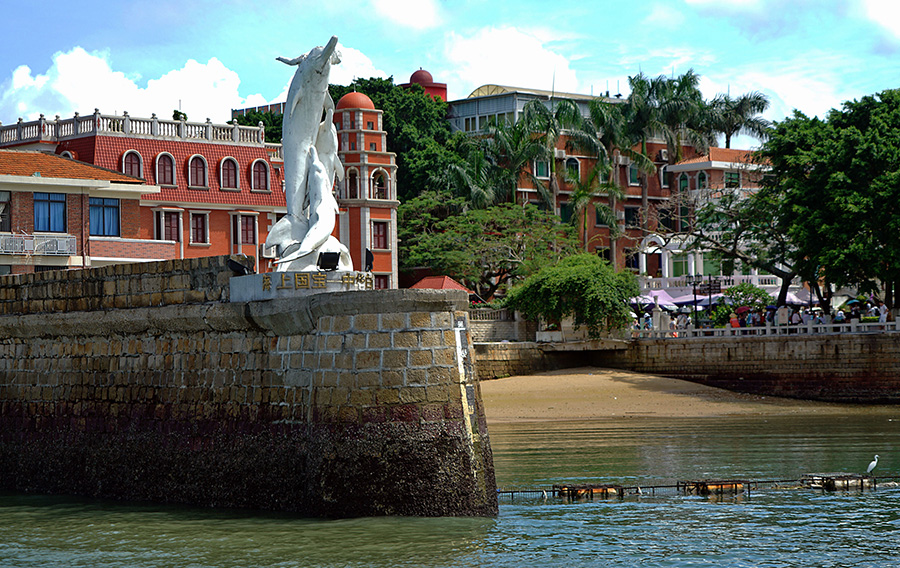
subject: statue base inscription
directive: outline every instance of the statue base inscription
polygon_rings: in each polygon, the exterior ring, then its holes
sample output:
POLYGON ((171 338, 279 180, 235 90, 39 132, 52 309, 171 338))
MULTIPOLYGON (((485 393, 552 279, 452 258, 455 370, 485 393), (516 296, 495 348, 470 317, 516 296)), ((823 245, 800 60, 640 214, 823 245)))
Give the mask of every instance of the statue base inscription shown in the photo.
POLYGON ((247 275, 230 278, 230 302, 245 302, 297 297, 328 292, 374 290, 374 278, 372 273, 356 271, 320 271, 316 272, 279 272, 247 275))

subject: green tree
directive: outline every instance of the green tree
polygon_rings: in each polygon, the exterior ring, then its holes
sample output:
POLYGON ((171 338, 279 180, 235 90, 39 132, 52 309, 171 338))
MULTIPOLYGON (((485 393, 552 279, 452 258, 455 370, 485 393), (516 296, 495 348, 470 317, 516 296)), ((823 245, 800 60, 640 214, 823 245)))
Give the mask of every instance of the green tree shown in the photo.
POLYGON ((769 100, 762 92, 754 91, 734 98, 727 94, 719 94, 711 101, 709 110, 711 126, 717 131, 725 135, 725 148, 730 148, 731 140, 734 135, 743 134, 754 136, 761 140, 765 140, 768 131, 771 126, 770 122, 760 116, 769 107, 769 100))
POLYGON ((649 208, 648 175, 656 172, 656 167, 649 158, 648 153, 647 140, 663 131, 663 125, 660 120, 659 105, 659 96, 665 77, 650 78, 641 73, 628 79, 631 90, 625 104, 626 134, 630 141, 640 148, 634 152, 647 159, 635 162, 640 171, 641 207, 642 226, 644 234, 648 233, 649 208))
POLYGON ((467 199, 473 207, 481 209, 493 206, 499 203, 510 201, 507 184, 501 178, 501 170, 488 159, 482 149, 473 146, 469 151, 466 159, 460 164, 449 164, 443 175, 447 178, 447 186, 454 189, 458 195, 467 199))
POLYGON ((243 115, 237 116, 234 120, 240 125, 258 127, 260 122, 263 124, 266 141, 272 143, 281 143, 282 137, 282 133, 283 115, 270 112, 249 111, 243 115))
POLYGON ((509 308, 520 311, 526 318, 557 322, 571 316, 576 326, 586 325, 590 337, 599 337, 604 330, 623 329, 632 321, 626 301, 640 293, 635 276, 627 271, 617 272, 605 261, 592 254, 585 253, 567 257, 527 278, 524 282, 510 289, 505 302, 509 308))
MULTIPOLYGON (((525 277, 542 267, 576 251, 579 244, 570 225, 561 225, 557 216, 540 211, 530 204, 524 206, 505 203, 484 209, 468 209, 457 215, 450 215, 434 224, 434 229, 410 236, 401 246, 402 268, 429 267, 437 274, 448 275, 458 280, 487 300, 513 280, 525 277)), ((413 210, 403 210, 402 223, 413 210)))
MULTIPOLYGON (((534 133, 527 121, 521 120, 512 125, 505 122, 488 125, 484 132, 484 136, 478 138, 478 143, 493 164, 500 170, 496 177, 505 201, 515 202, 516 194, 520 179, 527 178, 538 190, 544 190, 543 186, 531 169, 534 161, 545 157, 546 153, 543 143, 534 133)), ((549 201, 549 195, 544 198, 549 201)))
POLYGON ((708 200, 697 208, 697 221, 688 234, 694 239, 694 248, 711 252, 720 259, 735 260, 778 277, 783 281, 776 304, 781 305, 785 304, 791 280, 799 274, 796 265, 797 248, 789 232, 793 217, 782 193, 772 187, 764 187, 756 192, 746 195, 736 191, 725 191, 720 198, 708 200))
POLYGON ((661 77, 656 80, 656 91, 654 95, 658 106, 658 118, 662 136, 666 141, 668 153, 668 163, 672 165, 683 160, 683 148, 685 144, 692 146, 701 154, 706 152, 711 140, 710 134, 705 128, 706 118, 703 114, 709 110, 703 100, 699 87, 700 76, 695 73, 692 68, 678 77, 669 78, 661 77))
POLYGON ((394 85, 392 78, 371 78, 367 79, 357 79, 349 86, 330 85, 330 92, 336 103, 347 93, 356 90, 369 96, 376 108, 383 111, 383 127, 387 135, 387 149, 397 154, 397 178, 398 196, 401 201, 409 199, 426 190, 438 189, 442 178, 434 176, 434 172, 444 172, 450 164, 459 164, 462 159, 459 152, 459 147, 465 137, 461 134, 452 135, 447 119, 447 103, 441 100, 435 100, 426 94, 420 85, 413 84, 408 89, 394 85))
POLYGON ((575 102, 567 99, 551 99, 552 109, 547 107, 541 100, 533 100, 526 103, 520 120, 524 121, 530 131, 536 135, 543 148, 543 158, 549 162, 549 179, 546 189, 541 183, 537 186, 543 198, 553 212, 557 211, 557 198, 559 194, 559 183, 556 164, 555 150, 564 132, 568 137, 567 145, 572 146, 580 144, 592 144, 591 136, 587 135, 583 127, 584 123, 580 110, 575 102))
POLYGON ((883 292, 887 305, 893 304, 900 275, 900 90, 889 90, 844 104, 842 110, 832 110, 824 121, 798 113, 775 125, 760 153, 771 163, 772 173, 768 185, 783 198, 790 216, 789 234, 796 248, 795 260, 800 274, 806 281, 815 282, 821 279, 838 286, 860 286, 863 290, 883 292))
POLYGON ((573 209, 572 224, 580 222, 581 238, 585 252, 589 250, 588 233, 588 213, 590 206, 594 205, 596 219, 601 223, 609 227, 611 243, 616 239, 618 228, 616 215, 612 205, 615 199, 624 199, 624 193, 616 183, 608 181, 603 181, 604 176, 608 177, 609 166, 604 163, 598 163, 595 167, 591 168, 583 179, 578 175, 573 175, 568 172, 566 177, 571 193, 568 200, 573 209), (607 197, 607 203, 602 203, 596 199, 603 197, 607 197))
POLYGON ((768 305, 772 304, 773 300, 772 296, 763 289, 756 286, 750 283, 744 282, 728 288, 724 291, 723 296, 731 300, 731 304, 725 303, 718 304, 712 315, 712 318, 716 325, 728 324, 731 314, 740 307, 744 306, 748 307, 754 312, 766 309, 768 305))

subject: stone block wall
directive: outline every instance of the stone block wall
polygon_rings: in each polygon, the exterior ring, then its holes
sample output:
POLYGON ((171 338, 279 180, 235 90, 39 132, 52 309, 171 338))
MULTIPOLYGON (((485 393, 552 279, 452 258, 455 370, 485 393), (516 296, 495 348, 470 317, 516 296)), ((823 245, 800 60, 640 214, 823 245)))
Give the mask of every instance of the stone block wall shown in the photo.
POLYGON ((760 337, 701 338, 684 340, 661 339, 633 341, 624 351, 598 351, 593 354, 592 363, 599 366, 622 368, 684 379, 741 392, 825 401, 871 403, 900 403, 900 333, 884 333, 808 335, 760 337))
MULTIPOLYGON (((75 494, 108 498, 295 511, 309 516, 418 515, 496 515, 497 509, 493 464, 469 336, 465 292, 390 290, 331 293, 261 302, 227 303, 227 258, 184 261, 187 274, 153 273, 174 289, 129 288, 149 276, 130 267, 107 272, 124 307, 83 312, 76 301, 64 304, 69 311, 37 313, 47 302, 26 289, 18 299, 22 314, 0 316, 0 489, 75 494), (161 294, 163 306, 143 306, 132 295, 161 294)), ((106 279, 85 276, 71 279, 75 288, 106 279)), ((33 286, 46 289, 48 283, 37 279, 33 286)))
POLYGON ((254 259, 242 256, 220 256, 195 259, 172 260, 135 264, 121 264, 81 270, 62 270, 0 276, 0 316, 14 314, 58 313, 200 303, 227 300, 229 280, 235 274, 228 266, 242 265, 252 268, 254 259))

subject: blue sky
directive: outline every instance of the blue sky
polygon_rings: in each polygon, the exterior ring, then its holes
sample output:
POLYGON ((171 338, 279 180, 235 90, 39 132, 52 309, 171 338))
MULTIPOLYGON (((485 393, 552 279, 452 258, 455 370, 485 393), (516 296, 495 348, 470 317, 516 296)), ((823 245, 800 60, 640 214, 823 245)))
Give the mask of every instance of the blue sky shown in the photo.
POLYGON ((767 118, 781 120, 796 108, 810 115, 821 115, 845 101, 900 85, 900 3, 896 0, 720 0, 616 1, 378 0, 284 0, 122 0, 14 2, 4 7, 3 48, 0 52, 0 121, 6 124, 43 115, 101 112, 168 118, 179 104, 192 120, 226 121, 232 109, 282 100, 293 69, 275 61, 276 56, 294 57, 338 35, 344 62, 332 70, 332 82, 346 84, 354 77, 392 76, 398 84, 421 66, 448 85, 450 99, 465 98, 475 87, 488 83, 586 93, 628 93, 628 77, 642 71, 649 75, 682 73, 691 68, 702 76, 701 88, 708 99, 721 92, 763 91, 772 101, 767 118))

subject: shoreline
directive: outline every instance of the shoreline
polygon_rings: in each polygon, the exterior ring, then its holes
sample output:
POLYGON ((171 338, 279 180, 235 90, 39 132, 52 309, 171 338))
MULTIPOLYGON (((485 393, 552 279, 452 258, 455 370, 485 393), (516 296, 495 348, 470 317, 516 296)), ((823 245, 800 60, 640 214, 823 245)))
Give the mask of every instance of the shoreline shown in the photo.
POLYGON ((480 382, 487 423, 584 420, 624 417, 631 418, 667 418, 751 415, 869 413, 892 411, 900 413, 900 407, 884 405, 863 405, 821 402, 739 393, 677 379, 614 369, 583 367, 484 381, 480 382))

